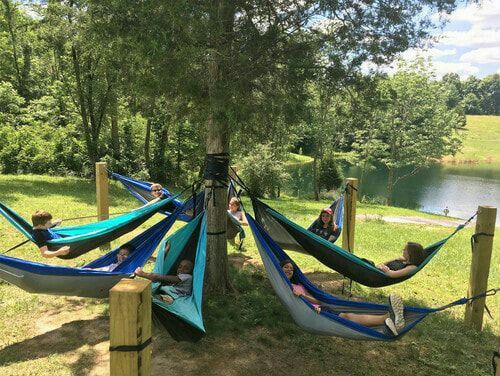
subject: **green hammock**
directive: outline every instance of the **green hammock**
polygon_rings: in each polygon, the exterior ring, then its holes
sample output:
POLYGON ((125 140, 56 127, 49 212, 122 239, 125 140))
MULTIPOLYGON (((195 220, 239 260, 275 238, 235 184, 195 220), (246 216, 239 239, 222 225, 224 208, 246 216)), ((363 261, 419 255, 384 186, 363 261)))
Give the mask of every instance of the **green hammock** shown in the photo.
POLYGON ((361 258, 338 246, 327 241, 288 219, 258 199, 253 198, 252 203, 255 213, 256 220, 276 242, 286 248, 310 254, 323 264, 349 278, 363 285, 371 287, 381 287, 399 283, 410 278, 426 266, 449 239, 465 226, 465 224, 458 226, 453 233, 441 240, 424 248, 427 255, 426 259, 411 273, 402 277, 394 278, 388 276, 382 271, 361 258))

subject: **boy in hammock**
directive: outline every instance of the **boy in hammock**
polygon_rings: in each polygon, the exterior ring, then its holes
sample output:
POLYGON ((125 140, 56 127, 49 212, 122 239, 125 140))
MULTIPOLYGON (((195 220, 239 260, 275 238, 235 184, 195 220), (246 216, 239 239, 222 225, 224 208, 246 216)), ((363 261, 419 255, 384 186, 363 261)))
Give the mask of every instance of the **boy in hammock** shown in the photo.
MULTIPOLYGON (((135 270, 136 275, 150 280, 153 282, 160 282, 162 285, 159 290, 159 294, 155 296, 160 300, 167 304, 172 304, 174 300, 182 296, 190 295, 192 291, 192 282, 193 262, 184 258, 180 262, 177 268, 177 275, 167 275, 144 272, 142 268, 140 267, 135 270)), ((165 253, 167 253, 170 247, 170 243, 167 242, 165 253)))
POLYGON ((128 243, 120 246, 117 254, 116 257, 117 262, 101 267, 95 268, 88 268, 91 269, 101 271, 106 271, 111 272, 115 270, 119 265, 129 257, 131 253, 135 251, 136 247, 132 244, 128 243))
POLYGON ((49 230, 63 222, 60 220, 56 220, 52 222, 52 215, 46 211, 38 210, 32 214, 33 231, 32 236, 41 253, 42 257, 47 258, 52 258, 67 255, 70 250, 70 246, 64 246, 55 251, 49 251, 48 246, 48 241, 57 238, 57 236, 49 230))

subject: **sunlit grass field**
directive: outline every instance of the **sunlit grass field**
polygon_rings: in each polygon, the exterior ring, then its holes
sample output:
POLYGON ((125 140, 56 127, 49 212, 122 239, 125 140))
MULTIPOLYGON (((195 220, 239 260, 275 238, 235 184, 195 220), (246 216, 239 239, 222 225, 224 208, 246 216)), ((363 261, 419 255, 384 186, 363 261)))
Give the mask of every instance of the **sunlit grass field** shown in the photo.
MULTIPOLYGON (((265 276, 250 230, 246 228, 247 236, 241 253, 230 245, 231 277, 235 292, 227 296, 215 296, 205 302, 204 308, 207 336, 198 344, 176 343, 160 328, 155 328, 153 346, 153 374, 242 375, 287 374, 302 375, 487 375, 491 373, 491 351, 498 349, 500 329, 498 297, 489 298, 487 304, 495 319, 485 316, 484 332, 478 334, 463 325, 463 306, 430 316, 399 341, 386 343, 362 342, 310 335, 298 328, 275 296, 265 276)), ((106 375, 109 367, 108 338, 108 300, 32 295, 5 283, 0 284, 0 375, 106 375)), ((453 237, 427 267, 410 280, 388 288, 372 289, 354 284, 353 293, 356 298, 383 303, 390 291, 398 292, 410 305, 436 307, 466 295, 471 255, 470 240, 474 228, 466 228, 453 237)), ((0 200, 26 218, 37 209, 47 209, 58 219, 96 214, 94 182, 75 178, 38 176, 0 176, 0 200)), ((430 244, 452 233, 454 228, 387 223, 380 219, 357 221, 355 237, 355 252, 377 262, 396 257, 407 240, 430 244)), ((285 198, 265 202, 291 219, 306 227, 328 203, 285 198)), ((339 276, 310 257, 291 252, 291 256, 311 278, 326 290, 339 294, 339 276)), ((117 184, 113 183, 110 188, 110 212, 115 213, 138 207, 138 202, 117 184)), ((362 204, 358 204, 357 214, 404 215, 438 217, 404 209, 362 204)), ((0 253, 25 239, 1 217, 0 222, 0 253)), ((500 286, 500 242, 495 241, 490 273, 489 288, 500 286)), ((28 244, 8 253, 12 256, 42 261, 35 246, 28 244)), ((74 260, 49 259, 52 264, 73 265, 95 258, 103 252, 96 250, 74 260)), ((139 229, 124 237, 128 239, 163 217, 156 215, 139 229)), ((249 201, 244 199, 245 207, 252 213, 249 201)))

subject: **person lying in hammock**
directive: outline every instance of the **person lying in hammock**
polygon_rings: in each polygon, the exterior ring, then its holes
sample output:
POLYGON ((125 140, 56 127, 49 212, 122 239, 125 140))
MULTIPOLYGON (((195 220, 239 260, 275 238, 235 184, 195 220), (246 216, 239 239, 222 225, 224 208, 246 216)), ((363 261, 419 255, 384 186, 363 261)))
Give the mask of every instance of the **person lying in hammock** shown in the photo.
MULTIPOLYGON (((389 309, 387 313, 383 315, 367 314, 362 314, 346 312, 337 313, 339 316, 346 319, 360 324, 366 326, 384 326, 389 334, 396 336, 400 330, 404 328, 405 324, 404 315, 404 306, 401 297, 395 294, 391 294, 389 297, 389 309)), ((294 295, 298 297, 302 297, 312 304, 315 310, 319 314, 323 310, 336 314, 337 312, 329 311, 327 307, 322 307, 322 302, 315 298, 307 291, 305 287, 294 279, 294 266, 291 260, 285 260, 279 263, 286 276, 291 282, 294 295)))
MULTIPOLYGON (((376 267, 384 272, 388 276, 392 278, 397 278, 405 276, 415 271, 422 262, 427 258, 423 247, 421 244, 413 242, 407 242, 404 249, 401 257, 387 261, 376 266, 376 267)), ((372 261, 364 259, 368 263, 375 265, 372 261)))
POLYGON ((192 291, 192 282, 193 262, 184 258, 180 262, 177 268, 177 275, 166 275, 144 272, 140 267, 135 270, 136 275, 150 280, 153 282, 160 282, 161 284, 158 293, 155 297, 167 304, 172 304, 174 300, 180 297, 190 295, 192 291))
POLYGON ((151 185, 150 190, 151 193, 153 197, 154 198, 143 206, 147 206, 155 203, 160 201, 160 200, 168 198, 163 192, 163 188, 161 184, 155 183, 151 185))
POLYGON ((232 215, 241 225, 248 225, 248 223, 243 212, 243 211, 240 210, 241 204, 240 200, 236 197, 232 197, 229 202, 228 207, 228 213, 232 215))
POLYGON ((101 271, 106 271, 111 272, 115 270, 119 265, 129 257, 131 253, 135 251, 135 246, 127 243, 128 244, 121 245, 118 251, 117 256, 117 262, 102 267, 96 268, 87 268, 90 269, 101 271))
POLYGON ((52 216, 49 212, 42 210, 38 210, 32 214, 33 231, 32 236, 35 243, 38 247, 41 253, 44 258, 52 258, 67 255, 70 250, 70 246, 64 246, 55 251, 49 251, 48 246, 48 241, 60 237, 49 230, 58 225, 63 221, 57 220, 52 221, 52 216))
POLYGON ((319 217, 311 224, 307 230, 310 231, 332 243, 336 241, 340 234, 340 230, 333 220, 333 213, 332 208, 328 207, 321 210, 319 217))

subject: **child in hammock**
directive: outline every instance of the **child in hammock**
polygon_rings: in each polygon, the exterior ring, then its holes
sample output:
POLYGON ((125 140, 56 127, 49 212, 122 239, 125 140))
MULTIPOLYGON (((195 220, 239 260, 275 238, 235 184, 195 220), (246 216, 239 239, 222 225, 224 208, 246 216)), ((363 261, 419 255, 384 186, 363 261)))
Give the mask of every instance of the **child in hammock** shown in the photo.
POLYGON ((48 246, 48 241, 57 238, 57 236, 49 230, 62 222, 60 219, 52 221, 52 215, 46 211, 38 210, 32 214, 33 231, 32 236, 41 253, 42 257, 47 258, 52 258, 67 255, 70 250, 70 246, 64 246, 55 251, 49 251, 48 246))
POLYGON ((243 212, 243 211, 240 210, 241 204, 240 200, 236 197, 232 197, 229 202, 228 209, 228 213, 232 215, 235 219, 237 219, 240 224, 244 225, 248 225, 248 223, 243 212))
MULTIPOLYGON (((376 267, 384 272, 388 277, 395 278, 403 277, 415 271, 418 267, 426 258, 425 250, 421 244, 413 242, 407 242, 404 249, 401 257, 387 261, 376 266, 376 267)), ((372 261, 364 259, 364 261, 374 265, 372 261)))
POLYGON ((117 256, 117 262, 102 267, 96 268, 88 268, 95 270, 112 272, 113 271, 124 261, 129 257, 131 253, 135 251, 135 246, 131 244, 127 243, 128 244, 121 245, 118 251, 117 256))
POLYGON ((338 227, 333 220, 333 213, 332 208, 328 207, 321 210, 319 217, 309 226, 308 230, 325 239, 332 243, 336 241, 340 234, 338 227))
POLYGON ((147 206, 155 203, 163 199, 166 199, 167 197, 163 192, 163 188, 161 184, 155 183, 151 185, 150 190, 151 193, 153 197, 153 199, 146 203, 144 206, 147 206))
MULTIPOLYGON (((167 304, 172 304, 174 300, 180 297, 190 295, 192 291, 192 282, 193 278, 192 274, 193 270, 193 262, 184 258, 179 264, 177 268, 177 275, 167 275, 145 272, 140 267, 135 270, 136 275, 150 280, 153 282, 159 282, 163 285, 159 289, 158 293, 155 297, 167 304)), ((170 244, 168 241, 167 244, 168 249, 166 248, 165 253, 167 253, 169 249, 170 244)))
MULTIPOLYGON (((402 300, 397 294, 391 294, 389 297, 389 308, 387 313, 383 315, 367 314, 363 314, 344 312, 337 314, 341 317, 365 326, 384 326, 387 332, 392 335, 396 336, 400 330, 404 328, 405 324, 404 315, 404 308, 402 300)), ((302 297, 311 303, 318 314, 321 312, 323 303, 314 297, 307 291, 305 287, 294 279, 294 266, 291 260, 283 260, 280 265, 284 273, 291 283, 292 284, 293 294, 298 297, 302 297)))

